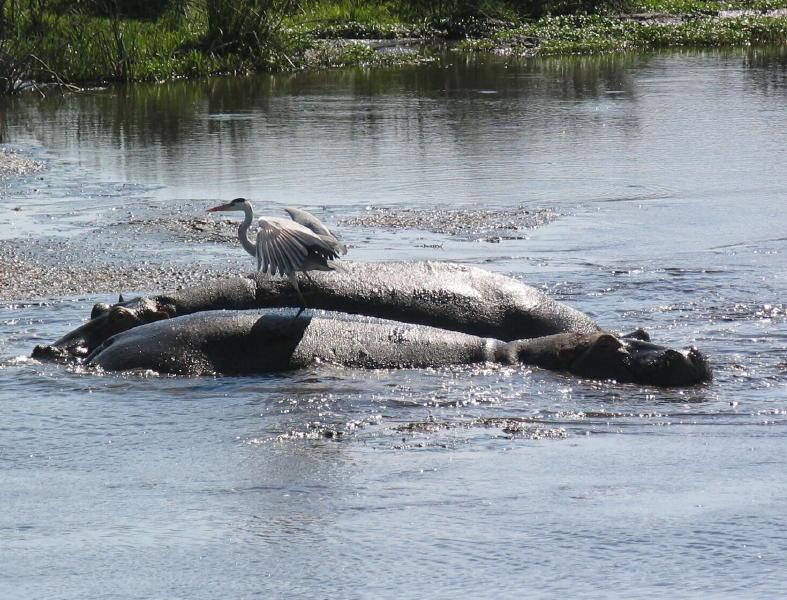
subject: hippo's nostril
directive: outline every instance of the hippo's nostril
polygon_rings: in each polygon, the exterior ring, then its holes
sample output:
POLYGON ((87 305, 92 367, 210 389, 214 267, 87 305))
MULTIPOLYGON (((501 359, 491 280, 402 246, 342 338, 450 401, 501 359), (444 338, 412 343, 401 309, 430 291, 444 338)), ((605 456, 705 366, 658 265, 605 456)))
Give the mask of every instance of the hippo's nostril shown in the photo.
POLYGON ((687 352, 687 356, 698 375, 698 381, 711 381, 713 377, 712 369, 706 356, 695 347, 690 347, 687 352))

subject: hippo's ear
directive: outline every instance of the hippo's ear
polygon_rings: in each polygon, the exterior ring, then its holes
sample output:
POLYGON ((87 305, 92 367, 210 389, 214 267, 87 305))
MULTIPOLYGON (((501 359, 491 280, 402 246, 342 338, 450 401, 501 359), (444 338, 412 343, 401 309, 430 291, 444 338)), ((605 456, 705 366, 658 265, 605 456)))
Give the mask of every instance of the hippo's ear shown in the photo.
POLYGON ((634 339, 647 342, 651 341, 650 335, 642 328, 639 328, 629 333, 624 335, 620 336, 625 339, 634 339))
POLYGON ((124 303, 125 301, 121 293, 118 298, 118 304, 124 303))
POLYGON ((94 319, 102 315, 107 313, 110 309, 109 305, 105 303, 96 303, 93 307, 91 311, 91 319, 94 319))

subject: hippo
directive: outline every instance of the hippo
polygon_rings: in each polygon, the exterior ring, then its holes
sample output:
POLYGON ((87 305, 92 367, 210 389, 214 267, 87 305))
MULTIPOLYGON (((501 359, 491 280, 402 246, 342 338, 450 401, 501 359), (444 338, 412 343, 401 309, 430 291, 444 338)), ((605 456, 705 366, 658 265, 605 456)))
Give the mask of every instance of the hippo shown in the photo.
MULTIPOLYGON (((313 308, 363 315, 435 327, 509 341, 572 331, 590 333, 602 330, 590 317, 513 278, 475 267, 443 262, 343 262, 330 272, 312 272, 309 277, 299 274, 299 286, 313 308)), ((287 280, 270 278, 262 273, 248 276, 222 279, 168 294, 119 302, 115 305, 97 304, 92 311, 91 320, 48 347, 41 347, 38 354, 85 356, 111 335, 137 325, 167 318, 216 309, 245 310, 249 309, 299 306, 298 297, 287 280)))
MULTIPOLYGON (((291 328, 309 333, 299 338, 283 328, 280 318, 272 315, 261 316, 253 310, 299 305, 290 282, 259 275, 224 279, 171 293, 119 302, 115 305, 95 304, 89 321, 49 346, 38 346, 32 356, 39 358, 72 359, 89 357, 89 363, 113 370, 160 367, 158 358, 151 355, 145 367, 131 360, 132 353, 118 350, 134 343, 147 348, 145 336, 177 346, 176 340, 190 338, 181 355, 171 354, 171 372, 203 372, 188 365, 203 364, 205 372, 236 372, 222 363, 204 357, 213 355, 211 344, 223 349, 224 339, 210 322, 239 326, 238 339, 255 348, 279 348, 279 360, 267 349, 264 360, 258 358, 249 372, 296 368, 302 361, 296 348, 309 349, 312 357, 328 353, 334 361, 352 366, 361 364, 342 353, 338 333, 332 337, 322 332, 347 327, 347 335, 365 336, 369 366, 426 366, 485 361, 530 364, 592 378, 670 385, 684 385, 710 380, 710 370, 704 357, 696 350, 676 351, 652 344, 641 330, 623 337, 607 332, 586 315, 513 278, 474 267, 442 262, 346 262, 333 272, 300 276, 299 285, 313 308, 388 320, 383 323, 343 319, 338 314, 314 320, 293 319, 291 328), (423 356, 419 362, 412 358, 413 348, 393 337, 374 338, 393 321, 416 337, 433 336, 435 346, 420 345, 423 356), (478 353, 491 344, 497 349, 490 356, 478 353), (285 333, 275 339, 271 327, 285 333), (230 318, 217 310, 235 311, 230 318), (275 369, 263 365, 278 364, 275 369)), ((161 347, 155 356, 167 355, 161 347)))
POLYGON ((231 374, 242 375, 286 371, 327 363, 358 368, 419 368, 478 363, 525 364, 571 373, 586 378, 664 386, 685 386, 708 380, 711 374, 704 358, 696 349, 676 351, 634 338, 622 338, 606 332, 570 332, 509 342, 426 326, 379 319, 351 317, 343 314, 292 317, 288 315, 247 311, 206 311, 145 324, 110 337, 87 356, 86 363, 108 371, 144 370, 183 375, 231 374))

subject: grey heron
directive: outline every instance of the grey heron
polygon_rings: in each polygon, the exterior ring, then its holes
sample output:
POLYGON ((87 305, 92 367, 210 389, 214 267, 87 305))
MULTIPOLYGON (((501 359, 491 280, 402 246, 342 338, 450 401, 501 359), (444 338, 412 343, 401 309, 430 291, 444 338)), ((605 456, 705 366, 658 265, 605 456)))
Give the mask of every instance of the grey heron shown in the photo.
POLYGON ((336 259, 347 252, 346 246, 338 240, 328 228, 309 212, 295 208, 284 208, 292 220, 273 217, 259 217, 258 222, 259 228, 255 244, 249 239, 248 232, 253 220, 253 210, 250 202, 244 198, 236 198, 230 202, 208 209, 208 212, 229 211, 245 212, 245 217, 238 229, 238 237, 244 249, 257 259, 257 270, 273 275, 282 275, 287 277, 299 296, 301 307, 295 318, 300 315, 307 306, 298 284, 297 272, 301 270, 308 278, 308 270, 329 271, 335 269, 326 261, 336 259))

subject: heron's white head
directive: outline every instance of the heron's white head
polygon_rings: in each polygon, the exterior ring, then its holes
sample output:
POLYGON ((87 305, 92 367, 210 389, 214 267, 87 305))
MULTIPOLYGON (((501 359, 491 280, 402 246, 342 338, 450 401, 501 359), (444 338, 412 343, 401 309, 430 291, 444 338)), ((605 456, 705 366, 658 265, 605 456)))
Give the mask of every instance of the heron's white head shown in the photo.
POLYGON ((226 204, 219 205, 209 209, 207 212, 230 211, 238 211, 242 212, 246 210, 246 207, 250 207, 250 203, 244 198, 237 198, 226 204))

